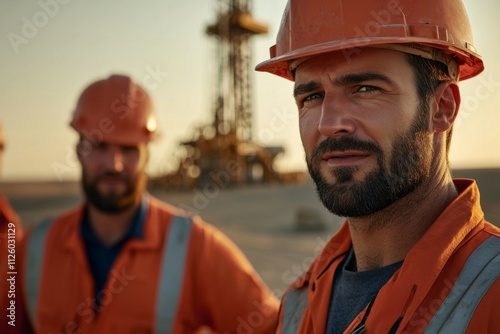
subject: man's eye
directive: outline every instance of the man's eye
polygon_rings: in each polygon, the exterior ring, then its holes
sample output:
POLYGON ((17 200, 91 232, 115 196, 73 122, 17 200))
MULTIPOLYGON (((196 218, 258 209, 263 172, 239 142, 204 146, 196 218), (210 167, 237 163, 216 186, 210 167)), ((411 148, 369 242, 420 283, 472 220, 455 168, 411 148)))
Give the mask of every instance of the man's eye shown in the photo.
POLYGON ((107 149, 107 145, 103 143, 99 142, 101 143, 93 144, 93 148, 94 150, 105 151, 107 149))
POLYGON ((378 91, 381 90, 377 87, 371 86, 359 86, 357 90, 357 92, 367 93, 370 92, 378 91))
POLYGON ((134 146, 123 146, 122 149, 123 152, 126 153, 134 153, 138 151, 138 147, 134 146))
POLYGON ((317 99, 322 98, 322 94, 318 93, 313 93, 315 94, 312 94, 304 98, 302 102, 304 103, 317 99))

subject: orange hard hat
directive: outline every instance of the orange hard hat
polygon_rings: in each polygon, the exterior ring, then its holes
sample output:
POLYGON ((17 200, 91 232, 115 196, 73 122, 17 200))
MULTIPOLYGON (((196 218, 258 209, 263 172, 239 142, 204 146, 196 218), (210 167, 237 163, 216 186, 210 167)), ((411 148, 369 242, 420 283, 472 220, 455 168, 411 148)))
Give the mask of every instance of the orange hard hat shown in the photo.
POLYGON ((276 45, 270 48, 270 59, 257 65, 256 70, 269 72, 293 80, 290 64, 296 60, 334 51, 355 49, 359 47, 397 45, 412 45, 404 51, 432 59, 455 64, 456 75, 451 75, 462 80, 473 77, 483 71, 484 65, 473 44, 470 23, 464 6, 461 0, 320 0, 288 0, 277 37, 276 45))
POLYGON ((93 142, 103 142, 126 145, 132 145, 144 142, 148 142, 154 138, 157 127, 157 121, 152 102, 148 94, 142 87, 135 83, 128 76, 118 75, 112 75, 108 78, 94 82, 85 89, 80 96, 70 124, 80 135, 93 142))

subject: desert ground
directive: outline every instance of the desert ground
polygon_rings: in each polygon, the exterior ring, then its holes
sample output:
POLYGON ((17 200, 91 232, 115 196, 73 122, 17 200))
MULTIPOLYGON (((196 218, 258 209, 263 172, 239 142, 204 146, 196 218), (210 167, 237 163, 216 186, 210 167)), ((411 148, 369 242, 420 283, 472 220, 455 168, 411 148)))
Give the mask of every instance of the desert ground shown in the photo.
MULTIPOLYGON (((329 213, 318 200, 313 183, 308 180, 299 184, 271 185, 257 185, 225 189, 215 186, 208 189, 179 192, 155 189, 150 190, 153 195, 167 202, 198 214, 206 221, 216 226, 230 237, 244 252, 264 280, 279 298, 287 287, 301 272, 305 270, 329 239, 342 224, 343 219, 329 213)), ((82 198, 79 183, 75 182, 0 182, 0 191, 7 197, 22 220, 25 228, 46 218, 52 216, 81 202, 82 198)), ((486 219, 500 226, 500 169, 484 169, 482 170, 457 170, 453 173, 455 177, 475 178, 481 191, 481 201, 486 219)))

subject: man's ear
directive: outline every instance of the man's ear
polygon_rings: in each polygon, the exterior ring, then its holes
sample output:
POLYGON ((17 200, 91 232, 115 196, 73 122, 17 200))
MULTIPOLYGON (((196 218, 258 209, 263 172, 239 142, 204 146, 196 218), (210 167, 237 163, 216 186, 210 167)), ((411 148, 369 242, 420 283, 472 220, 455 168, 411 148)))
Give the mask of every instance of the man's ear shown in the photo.
POLYGON ((75 148, 78 159, 81 163, 84 157, 89 155, 92 151, 92 144, 88 140, 84 138, 80 138, 75 148))
POLYGON ((461 100, 459 88, 457 83, 453 81, 446 81, 437 88, 434 94, 435 110, 431 110, 432 114, 431 124, 433 132, 438 133, 445 132, 451 128, 457 116, 461 100))
POLYGON ((75 148, 75 150, 77 157, 80 162, 82 162, 82 156, 81 152, 82 140, 79 140, 76 145, 75 148))

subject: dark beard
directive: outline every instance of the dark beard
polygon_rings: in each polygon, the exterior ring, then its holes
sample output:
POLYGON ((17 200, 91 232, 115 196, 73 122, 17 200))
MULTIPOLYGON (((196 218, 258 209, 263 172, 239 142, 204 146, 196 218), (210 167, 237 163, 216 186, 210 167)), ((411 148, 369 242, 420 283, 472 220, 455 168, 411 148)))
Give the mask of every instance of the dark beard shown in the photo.
POLYGON ((83 172, 81 184, 84 192, 89 203, 95 207, 100 211, 107 213, 117 213, 122 212, 130 208, 134 205, 144 189, 144 186, 146 182, 146 178, 145 174, 139 175, 137 180, 134 182, 126 178, 119 173, 106 173, 101 175, 91 182, 88 179, 85 172, 83 172), (102 195, 97 188, 97 185, 99 178, 107 176, 120 177, 127 182, 126 191, 122 194, 118 194, 102 195))
POLYGON ((334 214, 345 217, 363 217, 383 209, 412 192, 429 176, 433 149, 428 129, 428 122, 429 108, 427 103, 422 102, 416 118, 408 132, 397 138, 391 153, 390 170, 388 171, 384 164, 384 155, 380 147, 374 143, 361 141, 352 137, 328 138, 321 143, 315 150, 311 158, 306 160, 310 174, 316 184, 317 192, 324 206, 334 214), (365 176, 365 181, 354 181, 353 174, 357 169, 356 167, 341 167, 332 169, 331 173, 336 179, 335 184, 329 184, 321 174, 319 168, 322 155, 328 152, 351 150, 358 150, 376 154, 378 168, 365 176))

